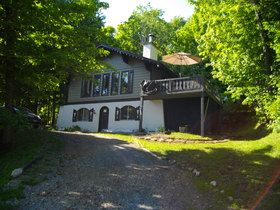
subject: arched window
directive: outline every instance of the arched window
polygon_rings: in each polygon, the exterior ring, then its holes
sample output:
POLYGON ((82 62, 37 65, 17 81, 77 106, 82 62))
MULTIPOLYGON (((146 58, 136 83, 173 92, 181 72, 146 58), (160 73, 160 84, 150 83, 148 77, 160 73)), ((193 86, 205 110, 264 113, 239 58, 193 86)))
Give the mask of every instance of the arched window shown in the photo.
POLYGON ((116 121, 121 120, 139 120, 139 110, 141 109, 137 108, 133 107, 133 106, 128 105, 121 108, 121 109, 116 107, 115 119, 116 121))
POLYGON ((94 108, 90 110, 86 108, 82 108, 77 111, 78 110, 73 110, 73 117, 72 121, 74 122, 79 121, 92 121, 93 119, 93 114, 95 114, 94 108))

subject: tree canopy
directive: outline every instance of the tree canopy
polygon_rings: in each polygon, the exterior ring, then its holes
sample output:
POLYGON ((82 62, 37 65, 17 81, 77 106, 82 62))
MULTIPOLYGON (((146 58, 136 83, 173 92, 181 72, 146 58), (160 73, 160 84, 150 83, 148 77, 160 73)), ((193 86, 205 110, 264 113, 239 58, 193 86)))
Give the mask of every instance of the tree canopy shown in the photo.
POLYGON ((97 48, 97 44, 101 43, 106 34, 102 29, 103 23, 103 18, 100 12, 100 8, 105 8, 109 5, 98 0, 28 0, 24 1, 8 0, 3 0, 0 4, 0 87, 1 96, 0 101, 10 111, 15 104, 20 105, 30 102, 37 103, 40 101, 52 100, 62 94, 58 93, 71 75, 76 74, 87 76, 90 72, 100 70, 103 64, 95 58, 103 54, 102 50, 97 48))
POLYGON ((154 34, 156 38, 155 38, 154 42, 157 47, 159 51, 159 56, 166 54, 170 45, 173 36, 176 30, 180 28, 185 24, 185 20, 180 17, 175 17, 170 23, 166 22, 163 18, 164 11, 157 9, 152 8, 149 3, 145 6, 138 6, 129 18, 129 19, 122 24, 118 25, 117 31, 115 37, 118 43, 118 47, 125 50, 141 55, 142 53, 142 47, 143 43, 147 41, 148 34, 154 34))
POLYGON ((205 58, 209 58, 212 67, 214 76, 228 86, 228 92, 234 100, 242 100, 244 104, 249 105, 255 109, 261 118, 275 127, 279 127, 280 109, 280 101, 279 46, 280 22, 279 17, 280 9, 280 5, 279 1, 263 0, 225 0, 221 1, 213 0, 190 0, 191 3, 195 4, 195 11, 189 24, 198 45, 198 52, 205 58))
POLYGON ((28 90, 36 88, 39 92, 48 90, 50 91, 57 90, 60 83, 65 81, 69 75, 69 73, 82 72, 86 73, 100 68, 100 63, 94 58, 101 53, 95 46, 102 38, 102 17, 99 13, 100 8, 107 7, 107 4, 103 3, 98 0, 72 0, 68 1, 64 0, 46 0, 36 1, 32 0, 22 1, 17 1, 3 0, 0 4, 0 22, 1 32, 0 36, 1 82, 1 91, 6 97, 1 99, 7 106, 11 106, 16 96, 17 89, 28 87, 28 90))

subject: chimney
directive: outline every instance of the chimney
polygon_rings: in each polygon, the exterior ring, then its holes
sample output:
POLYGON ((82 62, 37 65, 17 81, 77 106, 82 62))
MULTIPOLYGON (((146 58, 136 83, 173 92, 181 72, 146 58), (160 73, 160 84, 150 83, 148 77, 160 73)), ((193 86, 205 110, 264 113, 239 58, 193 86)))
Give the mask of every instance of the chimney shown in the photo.
POLYGON ((149 34, 148 42, 144 43, 143 46, 143 57, 145 57, 151 59, 156 60, 158 59, 158 55, 157 48, 154 46, 153 41, 154 36, 153 34, 149 34))

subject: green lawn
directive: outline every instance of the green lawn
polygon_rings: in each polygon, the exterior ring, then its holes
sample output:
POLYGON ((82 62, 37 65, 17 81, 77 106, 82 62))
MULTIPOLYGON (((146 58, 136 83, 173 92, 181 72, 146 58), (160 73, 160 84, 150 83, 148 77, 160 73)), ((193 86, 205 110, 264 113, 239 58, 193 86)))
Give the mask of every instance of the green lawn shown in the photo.
MULTIPOLYGON (((194 144, 174 144, 153 142, 139 139, 131 136, 119 135, 114 136, 132 142, 138 142, 145 148, 163 157, 167 157, 171 159, 175 159, 178 163, 185 165, 185 169, 186 173, 190 173, 189 169, 194 168, 201 172, 201 176, 194 178, 198 187, 208 192, 214 193, 217 197, 217 205, 221 205, 227 207, 231 207, 239 209, 252 207, 267 186, 276 172, 280 165, 280 134, 272 133, 262 138, 255 140, 251 139, 241 140, 234 140, 223 143, 210 144, 204 143, 194 144), (217 187, 211 187, 209 183, 213 180, 217 181, 217 187), (229 201, 228 197, 232 197, 233 201, 229 201), (223 189, 224 193, 220 192, 223 189)), ((194 140, 195 138, 189 137, 194 140)))
MULTIPOLYGON (((0 153, 0 209, 11 209, 14 207, 6 204, 5 205, 5 201, 10 199, 15 198, 19 199, 24 197, 23 192, 23 185, 27 184, 38 183, 40 178, 35 174, 39 171, 34 172, 33 168, 29 168, 22 174, 29 174, 28 179, 25 179, 20 182, 19 185, 14 188, 6 190, 2 189, 3 185, 10 181, 12 179, 11 172, 15 169, 20 167, 27 162, 35 158, 38 154, 42 152, 45 154, 51 151, 55 151, 61 146, 61 142, 51 136, 49 132, 35 129, 32 129, 26 132, 21 132, 16 134, 16 142, 13 147, 0 153)), ((40 161, 45 163, 37 164, 37 171, 39 166, 41 171, 46 166, 46 162, 40 161)))

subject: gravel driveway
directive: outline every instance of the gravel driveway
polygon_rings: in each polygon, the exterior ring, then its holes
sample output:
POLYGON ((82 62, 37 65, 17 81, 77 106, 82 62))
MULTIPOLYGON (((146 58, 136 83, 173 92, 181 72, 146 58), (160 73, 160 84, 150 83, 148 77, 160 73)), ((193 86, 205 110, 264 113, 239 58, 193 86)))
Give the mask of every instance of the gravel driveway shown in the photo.
POLYGON ((199 193, 193 184, 191 176, 185 173, 175 166, 171 165, 166 161, 155 158, 151 154, 123 141, 102 136, 70 133, 55 133, 56 137, 62 140, 65 145, 55 158, 59 159, 59 163, 55 170, 56 172, 49 179, 34 186, 25 189, 26 198, 19 201, 19 209, 96 209, 200 209, 208 209, 210 206, 208 199, 199 193))

